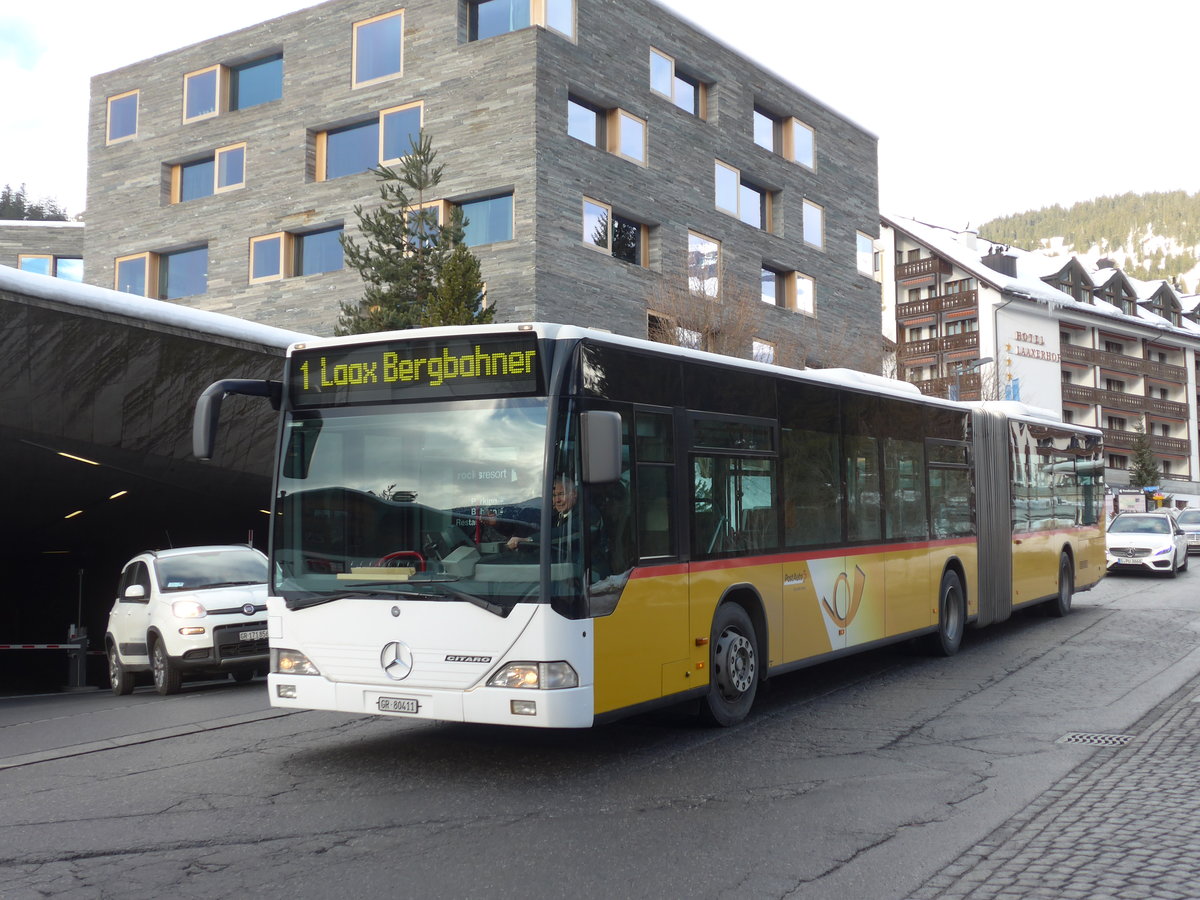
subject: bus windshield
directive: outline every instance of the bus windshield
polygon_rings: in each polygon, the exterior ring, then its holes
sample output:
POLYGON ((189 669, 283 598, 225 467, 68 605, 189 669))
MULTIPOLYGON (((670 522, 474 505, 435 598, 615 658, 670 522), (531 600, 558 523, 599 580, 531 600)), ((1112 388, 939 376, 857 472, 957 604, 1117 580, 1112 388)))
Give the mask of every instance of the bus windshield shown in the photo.
POLYGON ((547 401, 533 398, 292 411, 285 420, 274 529, 274 589, 294 608, 350 596, 411 597, 430 600, 467 599, 502 614, 518 601, 539 599, 538 543, 528 538, 539 530, 547 423, 547 401))

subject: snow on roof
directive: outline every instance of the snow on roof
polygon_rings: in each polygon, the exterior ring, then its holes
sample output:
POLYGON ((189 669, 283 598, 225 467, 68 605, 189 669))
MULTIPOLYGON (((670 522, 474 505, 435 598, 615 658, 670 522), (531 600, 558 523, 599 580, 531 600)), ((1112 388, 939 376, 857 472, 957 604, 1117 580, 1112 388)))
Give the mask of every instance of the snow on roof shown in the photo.
MULTIPOLYGON (((1047 257, 979 238, 972 232, 961 232, 903 217, 881 215, 883 222, 900 229, 958 267, 976 276, 980 281, 1000 290, 1053 306, 1084 309, 1107 317, 1129 321, 1157 329, 1193 335, 1200 334, 1200 326, 1184 318, 1177 326, 1160 316, 1138 306, 1134 315, 1126 314, 1116 306, 1098 297, 1087 304, 1080 304, 1069 295, 1045 283, 1041 278, 1054 274, 1066 266, 1069 258, 1050 258, 1050 265, 1039 261, 1047 257), (998 253, 1015 259, 1018 276, 1006 276, 984 264, 981 259, 990 253, 998 253)), ((1125 274, 1118 269, 1094 268, 1086 270, 1097 287, 1106 284, 1118 273, 1125 274)), ((1154 283, 1146 299, 1158 289, 1160 283, 1154 283)), ((1129 279, 1137 292, 1137 283, 1129 279)))
POLYGON ((146 298, 91 285, 76 283, 53 277, 22 271, 0 264, 0 289, 53 302, 60 305, 98 311, 139 321, 172 327, 228 339, 280 349, 284 349, 296 342, 309 340, 313 336, 248 321, 225 314, 185 307, 174 303, 146 298))

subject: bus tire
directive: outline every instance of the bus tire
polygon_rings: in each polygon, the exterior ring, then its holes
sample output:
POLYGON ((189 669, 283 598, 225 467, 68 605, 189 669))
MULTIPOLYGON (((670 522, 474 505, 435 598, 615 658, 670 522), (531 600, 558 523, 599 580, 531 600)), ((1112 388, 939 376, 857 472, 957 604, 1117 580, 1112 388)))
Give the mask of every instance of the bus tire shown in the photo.
POLYGON ((1060 558, 1059 575, 1059 588, 1058 595, 1045 603, 1043 607, 1047 615, 1054 618, 1061 618, 1068 614, 1071 610, 1073 594, 1073 569, 1070 558, 1065 552, 1060 558))
POLYGON ((713 620, 710 643, 710 685, 701 707, 702 717, 707 723, 723 727, 735 725, 746 717, 756 697, 759 672, 757 638, 751 618, 743 607, 736 603, 728 602, 719 605, 713 620))
POLYGON ((966 612, 965 599, 959 577, 955 571, 945 571, 939 589, 937 630, 929 637, 927 646, 932 655, 948 657, 958 652, 964 635, 966 620, 966 612))

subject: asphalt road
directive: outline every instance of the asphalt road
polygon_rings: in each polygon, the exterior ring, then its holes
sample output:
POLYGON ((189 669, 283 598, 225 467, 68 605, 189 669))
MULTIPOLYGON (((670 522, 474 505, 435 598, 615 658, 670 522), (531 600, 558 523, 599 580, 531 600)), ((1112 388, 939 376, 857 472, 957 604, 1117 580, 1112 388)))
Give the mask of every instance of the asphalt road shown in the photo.
POLYGON ((270 710, 262 683, 189 686, 177 697, 161 698, 144 688, 123 699, 105 693, 0 699, 0 898, 315 897, 497 897, 905 898, 1087 760, 1095 747, 1057 742, 1070 732, 1121 733, 1200 672, 1200 568, 1176 578, 1109 577, 1062 621, 1024 614, 998 627, 969 633, 958 657, 928 659, 904 645, 777 678, 743 725, 726 731, 701 728, 681 709, 586 731, 550 732, 270 710))

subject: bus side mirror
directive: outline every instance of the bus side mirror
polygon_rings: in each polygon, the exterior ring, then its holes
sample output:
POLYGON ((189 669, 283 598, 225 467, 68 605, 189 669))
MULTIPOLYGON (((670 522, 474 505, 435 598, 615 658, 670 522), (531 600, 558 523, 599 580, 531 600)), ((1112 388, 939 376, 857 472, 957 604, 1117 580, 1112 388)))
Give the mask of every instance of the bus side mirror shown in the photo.
POLYGON ((211 384, 199 397, 196 404, 193 421, 193 453, 198 459, 207 460, 212 458, 221 405, 225 395, 234 394, 268 397, 274 409, 279 410, 282 391, 281 382, 261 380, 237 379, 226 379, 211 384))
POLYGON ((582 474, 584 483, 610 483, 619 480, 621 469, 621 418, 618 412, 592 410, 581 413, 582 474))

